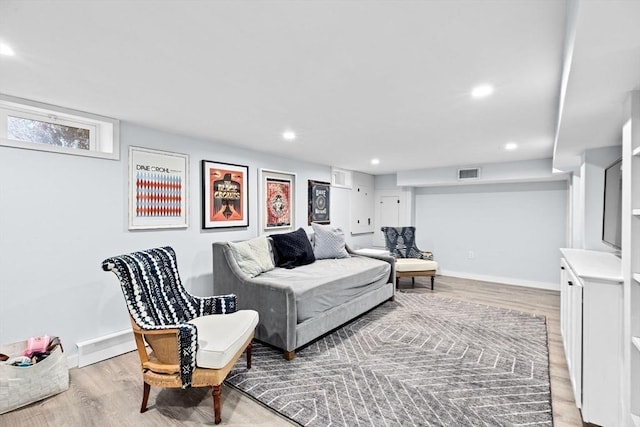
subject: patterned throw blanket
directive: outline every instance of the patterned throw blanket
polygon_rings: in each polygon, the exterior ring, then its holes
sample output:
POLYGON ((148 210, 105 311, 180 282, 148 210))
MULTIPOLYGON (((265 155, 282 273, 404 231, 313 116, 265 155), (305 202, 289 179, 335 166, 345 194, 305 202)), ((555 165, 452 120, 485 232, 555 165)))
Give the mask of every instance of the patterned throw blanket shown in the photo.
POLYGON ((232 294, 223 296, 203 297, 193 296, 184 289, 179 276, 175 251, 170 247, 162 247, 109 258, 102 262, 102 270, 114 272, 119 279, 129 312, 136 325, 144 330, 178 329, 178 348, 180 360, 180 374, 183 388, 191 387, 192 373, 196 366, 197 336, 197 327, 187 322, 195 318, 206 315, 232 313, 236 311, 236 296, 232 294))

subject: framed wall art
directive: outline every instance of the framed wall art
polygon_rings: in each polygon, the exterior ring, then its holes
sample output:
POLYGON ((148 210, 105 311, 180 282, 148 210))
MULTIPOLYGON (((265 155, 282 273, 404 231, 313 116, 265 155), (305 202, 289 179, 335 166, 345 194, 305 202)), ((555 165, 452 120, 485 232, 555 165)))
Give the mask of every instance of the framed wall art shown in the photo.
POLYGON ((137 147, 129 147, 129 230, 143 229, 188 228, 188 169, 189 155, 137 147))
POLYGON ((248 198, 248 167, 246 166, 202 160, 202 229, 237 227, 248 227, 249 223, 248 198))
POLYGON ((320 181, 308 180, 308 225, 314 222, 321 224, 330 224, 330 183, 320 181))
POLYGON ((292 173, 260 169, 260 184, 261 226, 263 231, 277 230, 281 231, 294 229, 295 225, 295 179, 296 175, 292 173))

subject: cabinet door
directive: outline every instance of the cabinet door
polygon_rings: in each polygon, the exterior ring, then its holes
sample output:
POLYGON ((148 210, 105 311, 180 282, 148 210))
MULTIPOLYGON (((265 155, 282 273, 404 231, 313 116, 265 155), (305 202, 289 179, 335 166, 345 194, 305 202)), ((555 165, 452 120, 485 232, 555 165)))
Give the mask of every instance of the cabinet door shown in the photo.
POLYGON ((622 287, 617 283, 590 281, 585 280, 583 308, 583 381, 582 415, 585 422, 606 426, 616 426, 621 425, 618 415, 618 407, 620 400, 620 362, 622 358, 622 302, 623 298, 622 287))
POLYGON ((583 301, 583 289, 582 282, 578 280, 571 270, 567 270, 567 276, 568 298, 567 302, 568 306, 567 332, 568 340, 567 346, 568 348, 567 361, 575 400, 578 408, 582 408, 582 351, 583 301))
POLYGON ((373 232, 374 201, 372 188, 365 185, 356 185, 352 190, 353 194, 352 199, 352 219, 351 230, 352 234, 365 233, 373 232))
POLYGON ((567 339, 568 311, 568 307, 569 291, 567 281, 567 272, 568 266, 563 258, 561 261, 560 287, 561 295, 560 321, 561 333, 563 340, 564 349, 566 355, 567 351, 566 343, 567 339))

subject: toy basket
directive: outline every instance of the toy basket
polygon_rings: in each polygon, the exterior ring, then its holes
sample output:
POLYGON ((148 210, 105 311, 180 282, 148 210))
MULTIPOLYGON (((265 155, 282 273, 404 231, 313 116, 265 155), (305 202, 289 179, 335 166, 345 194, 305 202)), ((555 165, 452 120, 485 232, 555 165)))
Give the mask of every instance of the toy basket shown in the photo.
MULTIPOLYGON (((69 389, 69 373, 66 355, 64 353, 61 345, 57 345, 47 358, 29 367, 21 367, 9 365, 0 365, 0 414, 2 414, 69 389)), ((0 346, 0 353, 11 355, 21 354, 27 343, 23 341, 16 343, 0 346)))

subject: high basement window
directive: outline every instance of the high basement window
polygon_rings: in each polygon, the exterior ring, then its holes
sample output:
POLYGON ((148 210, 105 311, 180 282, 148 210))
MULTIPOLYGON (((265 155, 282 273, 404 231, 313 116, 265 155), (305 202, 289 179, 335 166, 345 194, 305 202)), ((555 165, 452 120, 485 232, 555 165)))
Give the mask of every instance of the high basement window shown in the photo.
POLYGON ((0 94, 0 145, 27 149, 119 160, 119 121, 114 119, 83 112, 0 94))

